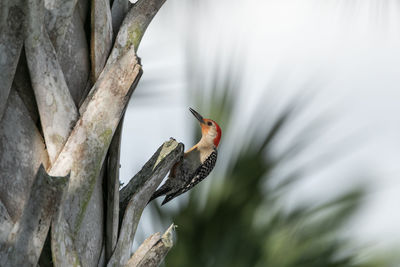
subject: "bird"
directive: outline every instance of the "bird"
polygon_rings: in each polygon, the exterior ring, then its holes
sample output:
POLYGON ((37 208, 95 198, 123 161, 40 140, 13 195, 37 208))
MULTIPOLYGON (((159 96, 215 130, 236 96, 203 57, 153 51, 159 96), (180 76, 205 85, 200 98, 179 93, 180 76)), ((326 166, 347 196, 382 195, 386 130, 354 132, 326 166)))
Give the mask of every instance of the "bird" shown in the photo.
POLYGON ((182 159, 174 165, 171 169, 168 177, 164 184, 157 190, 154 193, 150 199, 149 202, 156 198, 166 195, 161 205, 163 205, 180 195, 188 191, 208 176, 215 166, 217 159, 217 151, 221 138, 222 131, 219 125, 214 120, 205 118, 192 108, 189 108, 190 111, 199 122, 201 129, 202 136, 198 143, 185 152, 182 159))

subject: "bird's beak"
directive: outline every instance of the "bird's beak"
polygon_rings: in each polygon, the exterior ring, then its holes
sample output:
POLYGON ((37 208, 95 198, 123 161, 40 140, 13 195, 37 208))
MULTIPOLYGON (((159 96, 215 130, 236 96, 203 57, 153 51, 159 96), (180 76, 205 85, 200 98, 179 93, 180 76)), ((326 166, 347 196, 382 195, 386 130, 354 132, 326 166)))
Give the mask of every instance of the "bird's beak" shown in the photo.
POLYGON ((200 120, 198 121, 203 124, 205 123, 203 118, 198 112, 197 113, 194 109, 190 108, 189 109, 193 115, 198 119, 196 120, 200 120))

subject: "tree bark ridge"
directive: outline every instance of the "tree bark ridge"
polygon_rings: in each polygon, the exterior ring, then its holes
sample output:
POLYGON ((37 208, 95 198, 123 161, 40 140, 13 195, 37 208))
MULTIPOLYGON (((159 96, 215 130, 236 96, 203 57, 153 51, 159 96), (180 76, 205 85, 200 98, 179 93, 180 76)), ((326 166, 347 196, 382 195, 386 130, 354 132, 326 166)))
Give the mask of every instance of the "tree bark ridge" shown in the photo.
POLYGON ((6 244, 1 248, 0 255, 0 266, 36 266, 44 243, 48 232, 53 215, 58 208, 63 190, 68 182, 68 177, 52 177, 47 174, 43 165, 40 165, 35 181, 32 187, 29 199, 26 203, 21 219, 15 223, 9 235, 6 244))
POLYGON ((18 0, 14 1, 3 1, 0 4, 1 13, 0 24, 0 77, 0 121, 2 120, 11 86, 13 81, 24 39, 23 30, 23 23, 25 19, 24 13, 25 9, 24 5, 24 1, 18 0))
POLYGON ((42 0, 30 0, 28 7, 28 21, 26 30, 25 49, 27 60, 33 87, 40 115, 40 119, 51 164, 54 163, 65 143, 78 117, 78 111, 67 86, 61 67, 57 59, 56 52, 44 27, 44 6, 42 0))
POLYGON ((146 206, 151 196, 162 181, 168 172, 176 162, 180 160, 183 155, 184 145, 173 140, 165 142, 142 168, 121 191, 120 210, 120 214, 124 214, 116 248, 107 266, 124 266, 130 258, 130 250, 141 214, 143 210, 146 206), (127 203, 126 208, 124 203, 127 203))
POLYGON ((124 116, 120 122, 116 131, 114 135, 110 146, 109 151, 107 166, 107 200, 106 235, 106 245, 105 250, 106 260, 109 260, 115 248, 117 241, 118 237, 119 221, 119 191, 120 183, 119 179, 120 159, 120 147, 121 143, 123 120, 124 116))

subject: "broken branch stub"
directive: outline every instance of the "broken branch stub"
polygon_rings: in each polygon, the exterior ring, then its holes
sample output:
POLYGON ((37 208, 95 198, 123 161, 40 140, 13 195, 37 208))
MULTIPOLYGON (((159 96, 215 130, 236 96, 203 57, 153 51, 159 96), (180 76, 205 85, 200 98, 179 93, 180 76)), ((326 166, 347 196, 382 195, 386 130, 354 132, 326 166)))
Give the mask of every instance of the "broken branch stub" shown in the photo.
POLYGON ((173 231, 176 225, 172 224, 161 237, 159 232, 152 235, 144 241, 140 247, 136 251, 129 260, 125 267, 155 267, 159 266, 165 257, 168 252, 173 246, 173 231))
POLYGON ((130 257, 130 250, 135 234, 138 223, 143 210, 146 206, 151 196, 154 192, 173 165, 180 160, 183 155, 184 146, 173 139, 164 143, 143 167, 120 192, 120 214, 124 214, 118 241, 113 254, 107 266, 121 266, 125 265, 130 257))
POLYGON ((63 190, 68 182, 68 176, 64 177, 52 177, 47 174, 43 166, 41 164, 38 171, 30 193, 29 199, 26 203, 21 219, 15 224, 8 236, 8 239, 0 251, 0 266, 36 266, 49 229, 52 218, 59 206, 63 190))
POLYGON ((123 216, 126 208, 129 202, 132 197, 144 184, 148 180, 154 176, 155 167, 159 168, 161 167, 160 162, 164 165, 166 164, 169 171, 177 160, 173 157, 170 156, 177 156, 170 153, 175 153, 182 154, 179 156, 183 156, 184 145, 181 143, 178 144, 175 140, 171 139, 171 140, 164 143, 143 167, 134 177, 130 179, 129 183, 120 190, 120 215, 123 216))
POLYGON ((161 7, 165 2, 167 0, 138 0, 135 4, 129 11, 126 16, 119 31, 114 44, 114 48, 110 56, 109 61, 111 62, 114 60, 118 59, 120 51, 126 51, 129 47, 133 45, 135 47, 135 51, 137 51, 138 47, 145 32, 152 19, 161 7))

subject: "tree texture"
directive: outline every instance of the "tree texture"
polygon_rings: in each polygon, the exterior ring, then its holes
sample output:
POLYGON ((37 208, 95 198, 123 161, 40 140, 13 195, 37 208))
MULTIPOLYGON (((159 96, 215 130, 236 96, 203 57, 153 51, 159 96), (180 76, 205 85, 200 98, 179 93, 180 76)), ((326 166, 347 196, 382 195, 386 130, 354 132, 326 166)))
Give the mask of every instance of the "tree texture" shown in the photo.
POLYGON ((101 266, 125 266, 130 259, 129 266, 157 266, 171 247, 172 228, 142 251, 141 257, 131 260, 131 246, 140 216, 148 200, 170 168, 183 155, 183 145, 173 140, 165 142, 123 191, 120 206, 119 177, 119 152, 123 115, 129 100, 142 74, 142 68, 136 52, 145 30, 165 0, 141 0, 131 5, 128 0, 89 0, 6 0, 1 2, 0 37, 0 151, 0 266, 101 266))

